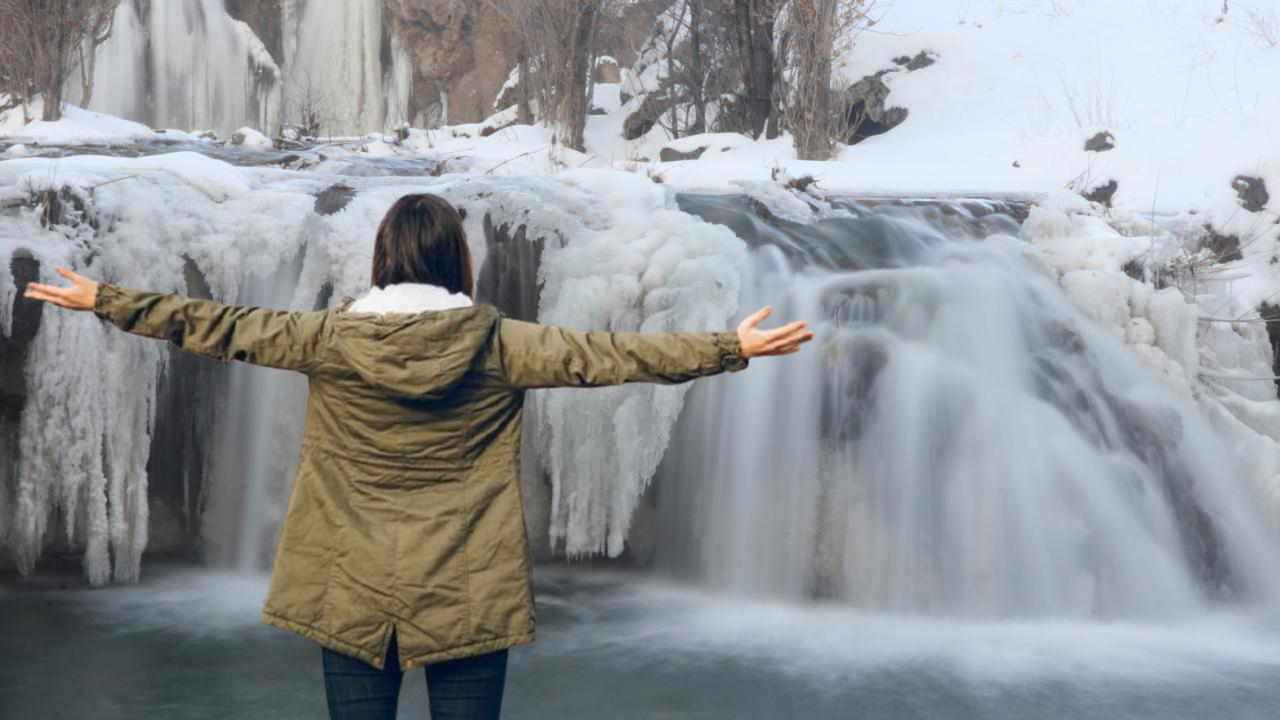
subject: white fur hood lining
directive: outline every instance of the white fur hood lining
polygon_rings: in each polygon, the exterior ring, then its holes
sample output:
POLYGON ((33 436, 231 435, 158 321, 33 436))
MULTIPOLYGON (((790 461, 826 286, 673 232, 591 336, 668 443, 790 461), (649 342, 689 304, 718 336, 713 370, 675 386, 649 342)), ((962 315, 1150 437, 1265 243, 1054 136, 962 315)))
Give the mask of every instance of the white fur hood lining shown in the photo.
POLYGON ((388 285, 384 288, 373 287, 369 293, 353 302, 346 310, 349 312, 373 313, 382 315, 391 314, 411 314, 425 311, 455 309, 472 305, 472 300, 462 293, 451 293, 444 287, 422 283, 399 283, 388 285))

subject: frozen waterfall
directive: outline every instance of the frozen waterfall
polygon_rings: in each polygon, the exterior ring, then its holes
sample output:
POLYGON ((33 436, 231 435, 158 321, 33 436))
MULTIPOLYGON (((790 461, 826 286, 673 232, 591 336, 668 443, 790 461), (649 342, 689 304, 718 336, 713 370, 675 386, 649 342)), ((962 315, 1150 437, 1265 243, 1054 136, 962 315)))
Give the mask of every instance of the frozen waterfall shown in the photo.
MULTIPOLYGON (((1174 290, 1159 291, 1119 274, 1128 297, 1113 321, 1150 330, 1130 337, 1072 303, 1019 224, 1024 208, 980 202, 809 204, 780 190, 743 196, 682 195, 634 174, 576 169, 551 178, 431 177, 355 176, 238 166, 186 151, 137 158, 23 158, 0 163, 0 184, 8 196, 32 199, 0 215, 0 257, 30 253, 46 276, 56 261, 123 285, 205 295, 228 302, 308 309, 366 290, 374 229, 392 200, 408 192, 439 192, 464 211, 482 295, 513 315, 582 328, 629 330, 716 330, 768 302, 780 318, 809 318, 819 339, 794 359, 755 361, 749 371, 681 386, 539 391, 530 396, 524 493, 533 541, 555 555, 624 554, 643 564, 655 548, 658 567, 746 595, 829 599, 877 610, 965 617, 1168 617, 1219 603, 1274 600, 1276 539, 1259 502, 1269 469, 1227 450, 1266 438, 1204 417, 1222 409, 1169 380, 1197 373, 1183 341, 1194 314, 1174 290), (59 225, 41 226, 40 191, 59 191, 68 210, 59 225), (1181 369, 1165 376, 1148 365, 1155 359, 1181 369)), ((291 483, 301 430, 304 383, 271 370, 185 360, 163 344, 109 331, 92 317, 45 311, 29 349, 16 476, 0 475, 0 540, 21 569, 30 572, 44 552, 81 552, 91 581, 136 579, 144 547, 192 550, 208 564, 267 568, 291 483), (175 498, 195 535, 174 538, 174 508, 147 499, 175 498)), ((1259 362, 1258 337, 1229 334, 1219 356, 1259 362)), ((0 299, 18 294, 7 270, 0 278, 0 299)))
MULTIPOLYGON (((94 75, 94 90, 89 109, 143 122, 153 127, 192 130, 212 129, 225 138, 244 125, 274 135, 283 123, 300 123, 304 112, 316 116, 326 134, 348 134, 384 129, 407 120, 412 65, 393 34, 381 0, 349 2, 281 2, 281 57, 276 59, 248 25, 228 14, 223 0, 167 0, 147 3, 125 0, 116 11, 112 34, 98 52, 94 75)), ((79 76, 75 73, 67 85, 67 101, 78 103, 81 93, 79 76)))

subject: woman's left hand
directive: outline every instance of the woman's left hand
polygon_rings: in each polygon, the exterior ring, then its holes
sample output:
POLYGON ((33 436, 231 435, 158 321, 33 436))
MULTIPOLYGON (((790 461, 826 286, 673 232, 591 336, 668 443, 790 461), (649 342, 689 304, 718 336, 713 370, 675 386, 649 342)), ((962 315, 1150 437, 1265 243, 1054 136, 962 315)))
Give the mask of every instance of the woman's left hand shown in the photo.
POLYGON ((74 283, 69 289, 35 283, 28 283, 23 297, 45 301, 63 308, 79 311, 90 311, 94 309, 99 286, 98 282, 84 277, 62 267, 55 267, 56 272, 74 283))

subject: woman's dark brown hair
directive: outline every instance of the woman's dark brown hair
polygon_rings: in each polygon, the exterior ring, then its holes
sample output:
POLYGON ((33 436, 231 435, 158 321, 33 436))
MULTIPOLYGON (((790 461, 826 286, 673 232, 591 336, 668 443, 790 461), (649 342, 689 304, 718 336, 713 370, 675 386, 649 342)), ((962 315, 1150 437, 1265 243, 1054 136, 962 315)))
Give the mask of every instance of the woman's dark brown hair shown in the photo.
POLYGON ((428 283, 446 288, 453 293, 463 293, 473 298, 472 262, 461 217, 452 205, 437 195, 424 193, 404 196, 393 204, 380 224, 376 235, 371 282, 379 289, 397 283, 428 283))

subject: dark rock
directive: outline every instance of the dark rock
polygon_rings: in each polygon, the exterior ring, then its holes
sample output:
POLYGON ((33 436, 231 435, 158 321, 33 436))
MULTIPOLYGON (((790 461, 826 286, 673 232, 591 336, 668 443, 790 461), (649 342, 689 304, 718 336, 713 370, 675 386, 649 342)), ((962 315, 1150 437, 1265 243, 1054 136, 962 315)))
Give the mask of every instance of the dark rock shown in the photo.
POLYGON ((316 213, 322 215, 330 215, 343 210, 356 195, 356 190, 344 184, 339 183, 333 185, 317 194, 314 207, 316 213))
MULTIPOLYGON (((1280 304, 1273 304, 1263 301, 1258 309, 1259 315, 1264 321, 1268 336, 1273 352, 1273 376, 1280 378, 1280 308, 1280 304)), ((1276 379, 1275 381, 1278 396, 1280 396, 1280 379, 1276 379)))
POLYGON ((664 81, 664 84, 655 91, 647 94, 637 109, 627 116, 624 122, 623 129, 624 138, 628 140, 638 139, 648 133, 657 123, 659 118, 665 113, 669 111, 674 104, 685 101, 682 94, 669 92, 668 82, 664 81))
POLYGON ((787 187, 801 192, 807 192, 811 186, 816 187, 816 181, 814 177, 810 175, 795 177, 788 180, 786 184, 787 187))
POLYGON ((1127 275, 1140 282, 1145 282, 1145 273, 1143 265, 1138 259, 1131 259, 1122 266, 1122 270, 1127 275))
POLYGON ((544 238, 528 238, 526 226, 495 225, 490 214, 485 212, 482 222, 488 251, 478 274, 476 289, 477 301, 492 303, 504 313, 517 320, 536 321, 541 289, 538 271, 546 243, 544 238))
POLYGON ((1240 203, 1244 209, 1250 212, 1260 212, 1264 210, 1270 199, 1264 180, 1258 177, 1239 175, 1232 181, 1232 186, 1237 192, 1240 203))
POLYGON ((1216 262, 1228 262, 1242 260, 1241 244, 1239 236, 1233 235, 1225 235, 1218 233, 1211 225, 1205 225, 1205 237, 1201 247, 1208 248, 1213 255, 1216 262))
POLYGON ((617 63, 610 60, 600 60, 596 65, 595 82, 600 83, 616 84, 621 82, 621 73, 617 63))
POLYGON ((1109 208, 1113 199, 1118 189, 1118 181, 1112 179, 1106 183, 1095 187, 1083 195, 1089 201, 1099 203, 1109 208))
POLYGON ((277 0, 225 0, 225 11, 234 18, 245 22, 261 40, 277 65, 284 66, 283 19, 282 3, 277 0))
POLYGON ((1085 142, 1085 150, 1092 152, 1104 152, 1114 149, 1115 145, 1115 138, 1110 132, 1101 131, 1085 142))
POLYGON ((662 148, 660 152, 660 162, 669 162, 698 159, 707 149, 704 145, 696 148, 692 151, 684 152, 668 147, 662 148))
POLYGON ((486 125, 482 127, 479 133, 479 137, 486 137, 517 124, 517 119, 513 119, 508 122, 497 125, 486 125))
POLYGON ((928 51, 922 50, 913 57, 904 55, 894 58, 894 62, 898 65, 903 67, 909 72, 921 69, 930 66, 936 62, 936 55, 928 51))
POLYGON ((1019 161, 1015 160, 1012 164, 1012 167, 1016 168, 1020 168, 1022 167, 1019 161))
POLYGON ((906 119, 908 112, 904 107, 885 107, 889 89, 882 79, 883 73, 875 75, 866 77, 856 83, 844 92, 844 103, 848 109, 847 116, 849 127, 848 144, 855 144, 869 137, 886 133, 906 119))
POLYGON ((39 281, 39 263, 26 250, 18 249, 9 263, 15 285, 19 292, 13 301, 11 330, 8 336, 0 335, 0 417, 11 411, 15 420, 26 394, 25 383, 25 360, 27 352, 39 326, 44 303, 23 296, 27 283, 39 281))

